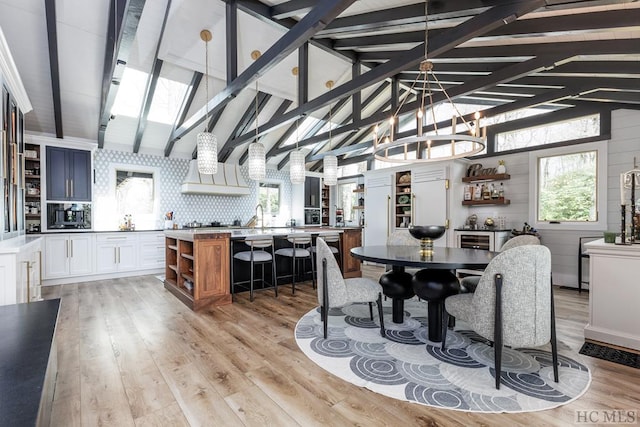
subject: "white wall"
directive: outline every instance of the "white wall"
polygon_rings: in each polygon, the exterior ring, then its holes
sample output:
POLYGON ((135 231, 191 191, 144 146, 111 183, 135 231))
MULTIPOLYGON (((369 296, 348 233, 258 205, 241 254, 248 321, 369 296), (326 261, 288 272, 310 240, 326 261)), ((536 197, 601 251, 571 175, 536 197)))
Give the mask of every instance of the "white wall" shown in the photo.
MULTIPOLYGON (((607 143, 608 164, 607 169, 607 230, 620 231, 620 202, 619 179, 620 173, 632 169, 634 156, 640 161, 640 144, 637 139, 640 134, 640 111, 630 110, 617 110, 612 113, 612 137, 607 143)), ((467 208, 469 214, 476 213, 480 224, 489 216, 507 216, 507 228, 521 229, 524 222, 532 223, 533 218, 529 218, 529 204, 528 200, 529 184, 529 153, 519 153, 479 160, 486 167, 495 167, 500 159, 506 160, 507 173, 511 175, 510 181, 505 181, 505 197, 511 200, 511 205, 502 207, 491 206, 467 208)), ((596 231, 540 230, 542 241, 552 252, 552 267, 555 284, 564 286, 577 287, 578 276, 578 237, 583 236, 601 236, 603 230, 596 231)), ((588 266, 585 261, 583 275, 588 278, 588 266)), ((453 224, 457 227, 461 224, 453 224)))

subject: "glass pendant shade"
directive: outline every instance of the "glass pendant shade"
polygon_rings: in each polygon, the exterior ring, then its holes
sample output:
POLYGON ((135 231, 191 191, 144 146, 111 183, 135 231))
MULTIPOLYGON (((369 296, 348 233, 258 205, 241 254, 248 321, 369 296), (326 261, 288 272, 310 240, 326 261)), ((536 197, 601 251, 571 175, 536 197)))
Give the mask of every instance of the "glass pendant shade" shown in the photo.
POLYGON ((197 134, 197 160, 198 172, 201 174, 207 174, 212 175, 217 173, 218 160, 217 155, 217 139, 211 132, 201 132, 197 134))
POLYGON ((250 179, 255 180, 260 180, 265 178, 266 174, 266 156, 265 149, 264 145, 258 142, 254 142, 249 145, 248 152, 248 163, 249 175, 250 179))
POLYGON ((298 150, 290 152, 290 180, 292 184, 301 184, 305 182, 305 156, 303 152, 298 150))
POLYGON ((324 184, 328 186, 332 186, 337 184, 338 161, 336 156, 332 155, 325 155, 323 159, 323 165, 324 175, 323 173, 324 184))

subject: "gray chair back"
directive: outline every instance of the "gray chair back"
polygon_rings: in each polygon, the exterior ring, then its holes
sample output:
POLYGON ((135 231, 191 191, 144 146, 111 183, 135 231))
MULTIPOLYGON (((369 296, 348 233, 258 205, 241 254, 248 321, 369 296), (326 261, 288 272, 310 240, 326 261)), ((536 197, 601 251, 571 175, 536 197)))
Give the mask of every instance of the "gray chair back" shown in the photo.
POLYGON ((321 237, 318 237, 316 241, 317 253, 316 257, 317 285, 317 291, 318 301, 321 306, 324 305, 323 299, 324 285, 324 281, 323 260, 326 260, 327 264, 326 274, 327 274, 328 307, 338 307, 344 305, 349 302, 345 282, 339 267, 335 258, 329 247, 321 237))
POLYGON ((527 245, 540 245, 540 240, 537 236, 531 235, 520 235, 512 238, 506 241, 498 251, 502 252, 515 247, 527 245))
POLYGON ((550 341, 551 320, 551 255, 549 249, 542 245, 527 245, 512 248, 497 255, 489 264, 481 277, 472 301, 474 314, 473 319, 469 319, 474 330, 481 335, 492 341, 494 340, 495 292, 494 276, 500 273, 503 277, 502 298, 503 344, 514 347, 542 346, 550 341))
POLYGON ((397 229, 390 234, 387 238, 386 245, 389 246, 420 246, 420 241, 412 236, 407 229, 397 229))

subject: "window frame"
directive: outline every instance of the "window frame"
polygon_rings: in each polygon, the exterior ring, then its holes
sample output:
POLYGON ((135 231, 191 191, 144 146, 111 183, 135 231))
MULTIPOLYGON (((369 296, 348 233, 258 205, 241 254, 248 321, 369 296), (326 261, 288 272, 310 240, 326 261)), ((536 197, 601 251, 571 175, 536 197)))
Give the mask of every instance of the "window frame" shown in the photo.
POLYGON ((161 169, 157 167, 152 167, 134 164, 118 163, 109 163, 109 193, 108 200, 112 200, 114 204, 112 211, 115 216, 115 227, 120 219, 117 209, 116 189, 117 183, 117 171, 128 171, 152 174, 153 178, 153 210, 151 214, 138 215, 134 215, 133 220, 136 225, 136 229, 140 230, 157 228, 157 224, 158 220, 161 216, 160 211, 160 191, 161 169))
POLYGON ((529 152, 529 217, 532 221, 531 225, 536 229, 547 230, 607 230, 607 144, 605 140, 596 142, 545 149, 541 149, 529 152), (539 194, 539 181, 538 170, 540 158, 580 153, 587 151, 596 151, 596 202, 597 220, 592 222, 562 222, 556 223, 549 221, 539 221, 537 217, 539 194))
MULTIPOLYGON (((279 180, 275 180, 263 179, 258 183, 257 188, 257 197, 256 204, 260 204, 260 192, 261 188, 269 188, 262 185, 270 185, 268 186, 276 185, 278 190, 278 212, 275 213, 271 212, 264 211, 264 215, 273 218, 277 218, 281 215, 283 208, 283 182, 279 180)), ((263 209, 266 209, 266 206, 263 206, 263 209)))

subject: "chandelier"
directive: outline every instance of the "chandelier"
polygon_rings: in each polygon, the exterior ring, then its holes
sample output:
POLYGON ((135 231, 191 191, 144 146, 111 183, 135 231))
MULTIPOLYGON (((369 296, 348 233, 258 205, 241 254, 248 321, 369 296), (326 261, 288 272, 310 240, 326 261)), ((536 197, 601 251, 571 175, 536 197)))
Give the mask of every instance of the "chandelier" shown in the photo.
MULTIPOLYGON (((296 119, 296 149, 290 152, 289 158, 290 164, 290 182, 293 184, 301 184, 305 182, 305 177, 306 173, 305 168, 306 167, 305 160, 305 154, 297 148, 299 139, 298 130, 298 119, 296 119)), ((292 73, 296 78, 296 86, 299 92, 299 85, 297 81, 299 74, 298 66, 292 69, 292 73)), ((298 97, 297 96, 299 102, 299 95, 298 97)))
POLYGON ((200 37, 205 43, 205 80, 206 102, 205 106, 206 110, 205 123, 205 128, 203 132, 198 133, 196 137, 197 151, 197 165, 199 174, 205 174, 212 175, 217 173, 218 160, 217 151, 217 139, 207 128, 209 122, 208 117, 209 114, 208 109, 209 96, 208 89, 208 43, 212 38, 212 33, 205 29, 200 32, 200 37))
MULTIPOLYGON (((255 141, 249 145, 248 152, 248 166, 249 178, 256 181, 264 179, 266 175, 266 154, 264 145, 259 142, 258 131, 258 116, 259 112, 258 105, 258 82, 256 79, 255 113, 255 124, 256 134, 255 141)), ((257 60, 261 55, 258 50, 254 50, 251 54, 252 59, 257 60)))
POLYGON ((486 126, 483 130, 483 136, 480 135, 480 115, 476 112, 474 125, 468 122, 460 112, 451 99, 433 71, 433 64, 428 57, 428 0, 425 0, 425 27, 424 60, 420 63, 419 72, 394 114, 388 121, 387 132, 380 134, 382 124, 375 125, 373 133, 374 159, 392 163, 414 163, 447 160, 471 156, 484 150, 486 138, 486 126), (421 97, 420 108, 415 112, 416 122, 416 135, 395 139, 396 134, 399 130, 399 112, 414 89, 418 90, 421 97), (433 100, 432 80, 438 90, 450 104, 454 112, 451 123, 451 132, 446 134, 440 133, 437 124, 433 100), (434 133, 423 134, 423 129, 428 115, 432 118, 434 133), (457 116, 462 119, 462 123, 468 133, 464 134, 456 133, 457 116), (422 88, 416 87, 421 80, 422 88), (429 104, 425 105, 427 99, 429 104))
MULTIPOLYGON (((332 154, 328 154, 323 157, 323 181, 325 185, 329 186, 333 186, 337 184, 338 165, 338 161, 336 156, 332 154)), ((330 104, 329 109, 329 153, 332 149, 332 138, 331 134, 332 126, 331 119, 332 121, 332 107, 330 104)), ((328 80, 325 85, 330 91, 335 83, 332 80, 328 80)))

